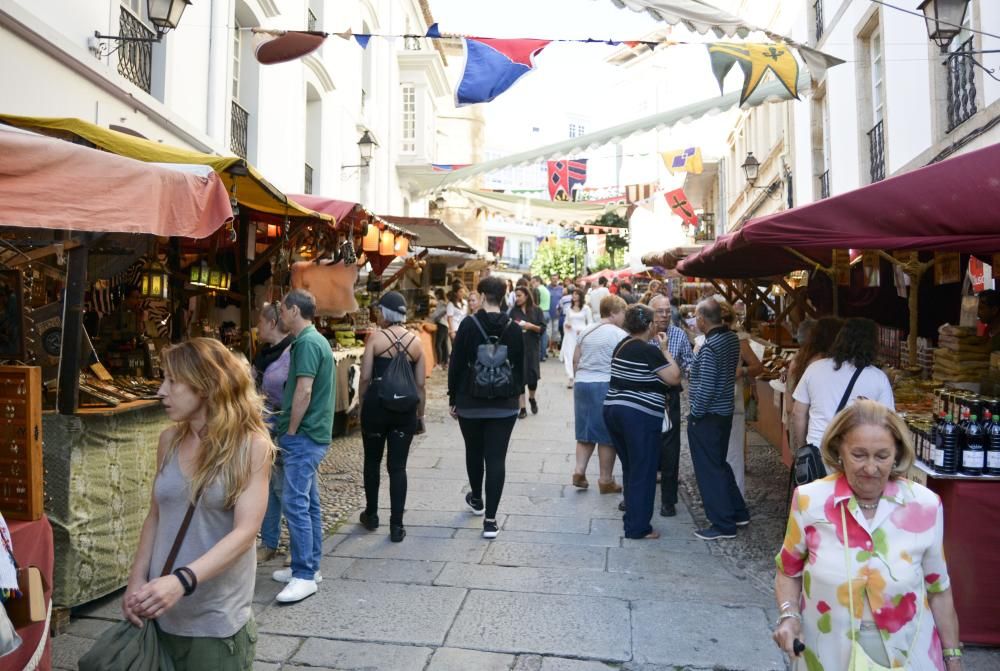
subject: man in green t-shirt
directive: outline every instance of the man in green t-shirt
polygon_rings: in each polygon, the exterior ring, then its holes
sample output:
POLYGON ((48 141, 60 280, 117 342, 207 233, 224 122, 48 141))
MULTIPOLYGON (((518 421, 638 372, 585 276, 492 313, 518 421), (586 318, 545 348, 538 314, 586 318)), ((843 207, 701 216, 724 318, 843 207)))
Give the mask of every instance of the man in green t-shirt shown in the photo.
POLYGON ((276 421, 276 432, 283 459, 284 473, 282 508, 289 530, 291 550, 291 568, 274 571, 273 579, 287 584, 275 599, 283 603, 297 602, 315 593, 322 578, 319 573, 323 539, 323 530, 318 487, 318 468, 324 457, 331 441, 333 428, 335 367, 330 344, 312 325, 317 305, 311 293, 296 288, 286 295, 280 306, 280 320, 285 329, 296 338, 292 343, 288 377, 285 383, 282 410, 276 421))
POLYGON ((549 337, 548 330, 548 326, 550 319, 551 295, 541 276, 536 275, 532 279, 531 286, 536 291, 538 298, 538 306, 543 313, 545 322, 540 345, 540 360, 544 362, 547 358, 549 337))

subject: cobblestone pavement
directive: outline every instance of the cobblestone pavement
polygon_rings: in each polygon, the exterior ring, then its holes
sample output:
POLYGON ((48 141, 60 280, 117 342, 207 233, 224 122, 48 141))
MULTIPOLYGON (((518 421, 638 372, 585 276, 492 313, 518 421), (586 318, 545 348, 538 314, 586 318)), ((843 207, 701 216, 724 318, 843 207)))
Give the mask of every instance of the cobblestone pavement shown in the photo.
MULTIPOLYGON (((653 542, 622 539, 618 496, 570 487, 574 445, 571 391, 564 388, 560 363, 544 363, 539 398, 541 412, 517 423, 507 461, 507 484, 499 510, 500 536, 491 542, 480 538, 482 519, 467 513, 463 498, 467 490, 462 443, 457 425, 447 415, 441 373, 430 380, 426 435, 416 438, 410 457, 405 542, 390 544, 386 526, 369 533, 355 523, 360 497, 360 437, 356 434, 335 443, 325 465, 329 525, 351 515, 327 540, 320 593, 297 605, 279 606, 272 600, 281 587, 268 577, 281 558, 258 570, 255 606, 260 632, 255 669, 262 671, 387 669, 409 671, 481 670, 550 671, 785 670, 785 661, 771 642, 773 555, 781 540, 786 470, 759 437, 752 433, 748 478, 753 524, 734 541, 708 544, 692 537, 695 521, 686 505, 678 506, 678 517, 652 520, 662 538, 653 542)), ((54 667, 67 670, 118 613, 119 594, 80 610, 68 633, 54 639, 54 667)), ((974 651, 965 669, 1000 670, 995 655, 974 651)), ((685 447, 682 465, 688 503, 698 500, 685 447)), ((595 457, 588 475, 592 484, 597 480, 595 457)), ((388 507, 388 491, 384 480, 381 505, 388 507)))

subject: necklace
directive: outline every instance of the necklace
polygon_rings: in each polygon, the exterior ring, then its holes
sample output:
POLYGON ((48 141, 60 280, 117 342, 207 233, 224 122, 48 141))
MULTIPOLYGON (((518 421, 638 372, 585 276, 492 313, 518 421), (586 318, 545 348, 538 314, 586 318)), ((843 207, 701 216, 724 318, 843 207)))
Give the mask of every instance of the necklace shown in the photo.
POLYGON ((861 509, 867 511, 872 511, 877 510, 878 502, 869 504, 862 503, 858 500, 858 504, 861 509))

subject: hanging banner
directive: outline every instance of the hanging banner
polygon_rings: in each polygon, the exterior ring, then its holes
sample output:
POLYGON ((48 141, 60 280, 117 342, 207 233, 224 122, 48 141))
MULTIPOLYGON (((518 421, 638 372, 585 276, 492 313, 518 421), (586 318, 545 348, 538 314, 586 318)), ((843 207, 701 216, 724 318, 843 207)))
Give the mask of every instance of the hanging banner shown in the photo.
POLYGON ((552 40, 520 39, 509 40, 503 39, 465 38, 466 61, 462 77, 457 87, 455 96, 456 106, 460 106, 489 102, 506 91, 520 78, 535 68, 534 59, 552 40))
POLYGON ((699 223, 698 217, 695 213, 693 208, 682 188, 680 188, 667 192, 665 196, 668 204, 672 212, 681 218, 684 225, 697 227, 699 223))
POLYGON ((694 147, 661 153, 662 158, 668 171, 672 176, 676 172, 687 172, 693 174, 701 174, 703 171, 702 157, 700 148, 694 147))
POLYGON ((575 187, 583 185, 587 178, 587 159, 548 161, 548 187, 550 199, 554 201, 570 201, 575 187))
POLYGON ((934 252, 935 264, 934 268, 935 280, 935 284, 940 285, 961 282, 962 276, 960 262, 960 254, 957 252, 934 252))
POLYGON ((798 86, 799 66, 791 49, 786 44, 736 43, 719 42, 708 45, 712 70, 720 86, 720 91, 724 91, 724 80, 733 67, 738 64, 744 75, 740 104, 743 105, 760 83, 768 71, 772 72, 788 92, 789 98, 798 99, 798 86))

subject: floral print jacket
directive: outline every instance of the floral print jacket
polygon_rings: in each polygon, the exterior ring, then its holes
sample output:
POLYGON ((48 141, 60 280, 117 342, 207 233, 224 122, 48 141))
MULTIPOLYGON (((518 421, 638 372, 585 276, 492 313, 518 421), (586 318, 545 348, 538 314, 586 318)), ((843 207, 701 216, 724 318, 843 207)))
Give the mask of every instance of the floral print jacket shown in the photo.
POLYGON ((844 475, 834 474, 796 489, 783 546, 776 558, 778 570, 789 577, 802 577, 802 631, 806 649, 797 668, 809 671, 840 671, 849 667, 851 645, 848 589, 854 590, 854 627, 856 631, 863 617, 877 624, 893 667, 917 671, 944 671, 940 639, 925 594, 941 593, 950 587, 943 549, 943 510, 939 497, 924 486, 901 479, 889 481, 872 520, 866 520, 844 475), (846 532, 850 567, 845 559, 841 507, 846 506, 846 532), (864 607, 866 596, 870 611, 864 607))

